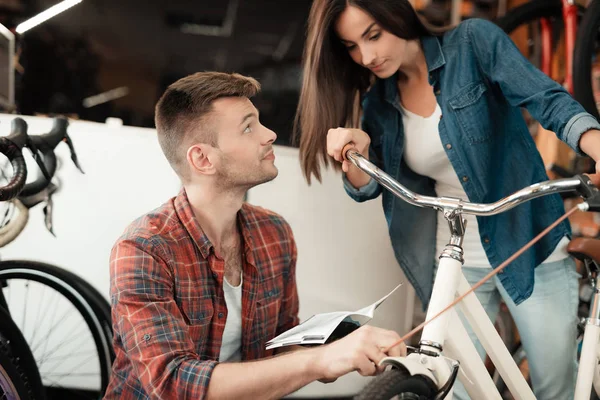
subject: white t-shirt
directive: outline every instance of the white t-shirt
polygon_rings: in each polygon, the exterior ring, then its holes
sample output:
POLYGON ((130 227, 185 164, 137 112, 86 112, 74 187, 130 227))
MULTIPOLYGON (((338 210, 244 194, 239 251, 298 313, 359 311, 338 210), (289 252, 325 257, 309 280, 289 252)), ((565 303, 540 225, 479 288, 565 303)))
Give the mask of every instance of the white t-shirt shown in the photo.
MULTIPOLYGON (((404 158, 408 166, 415 172, 421 175, 429 177, 435 180, 435 190, 438 196, 452 197, 469 200, 452 166, 441 141, 438 127, 442 112, 438 103, 436 108, 432 115, 424 117, 411 112, 400 106, 404 126, 405 138, 404 158)), ((470 267, 491 267, 481 241, 476 216, 463 214, 467 222, 466 232, 463 243, 465 266, 470 267)), ((441 212, 437 212, 436 258, 450 240, 450 231, 448 223, 441 212)), ((568 243, 568 238, 564 237, 555 250, 544 262, 558 261, 567 257, 566 247, 568 243)))
POLYGON ((241 356, 242 321, 241 317, 242 301, 242 278, 239 285, 235 287, 231 286, 224 277, 223 282, 224 295, 227 308, 227 317, 223 333, 222 342, 219 359, 220 362, 231 361, 241 361, 241 356))

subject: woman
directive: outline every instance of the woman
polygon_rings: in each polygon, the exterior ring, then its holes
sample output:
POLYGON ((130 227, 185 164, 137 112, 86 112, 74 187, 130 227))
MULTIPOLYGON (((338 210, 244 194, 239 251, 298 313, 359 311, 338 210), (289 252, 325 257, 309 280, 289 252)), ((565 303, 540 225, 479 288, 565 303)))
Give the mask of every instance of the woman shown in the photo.
MULTIPOLYGON (((310 13, 305 53, 303 84, 296 121, 303 170, 309 182, 313 175, 319 180, 321 164, 329 164, 329 155, 342 164, 344 185, 349 195, 358 202, 376 198, 382 191, 378 184, 341 157, 341 149, 351 141, 359 151, 408 188, 420 194, 465 198, 478 203, 490 203, 533 183, 548 179, 541 159, 521 114, 520 106, 578 152, 600 160, 600 125, 562 88, 529 63, 500 29, 485 20, 469 19, 446 33, 435 35, 426 29, 407 0, 315 0, 310 13)), ((573 399, 576 370, 575 336, 578 295, 575 266, 565 249, 571 234, 569 223, 564 222, 476 292, 492 321, 496 318, 501 298, 506 302, 518 326, 528 356, 533 387, 538 399, 573 399)), ((496 216, 483 218, 467 217, 464 274, 473 285, 565 212, 560 196, 554 195, 535 200, 496 216)), ((426 307, 431 293, 436 257, 449 239, 449 228, 441 213, 409 205, 384 190, 383 206, 397 260, 426 307)), ((464 390, 456 389, 457 398, 467 398, 464 390)), ((482 346, 476 341, 480 354, 484 354, 482 346)))

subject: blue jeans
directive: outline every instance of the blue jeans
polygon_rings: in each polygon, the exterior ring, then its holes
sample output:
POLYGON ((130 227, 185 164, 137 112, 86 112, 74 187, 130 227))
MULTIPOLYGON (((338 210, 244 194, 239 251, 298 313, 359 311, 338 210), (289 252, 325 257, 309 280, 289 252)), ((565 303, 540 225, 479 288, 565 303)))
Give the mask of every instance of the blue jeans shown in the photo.
MULTIPOLYGON (((495 322, 501 299, 506 303, 517 326, 529 363, 531 381, 536 399, 541 400, 573 399, 577 370, 576 351, 576 331, 578 300, 578 277, 575 262, 571 257, 560 261, 544 264, 535 269, 534 288, 532 296, 516 307, 496 276, 478 288, 475 292, 491 320, 495 322)), ((463 273, 468 281, 472 285, 479 281, 490 271, 486 268, 475 268, 463 267, 463 273)), ((462 315, 463 323, 482 358, 485 358, 485 350, 462 315)), ((461 383, 457 381, 454 390, 454 400, 466 400, 470 398, 461 383)))

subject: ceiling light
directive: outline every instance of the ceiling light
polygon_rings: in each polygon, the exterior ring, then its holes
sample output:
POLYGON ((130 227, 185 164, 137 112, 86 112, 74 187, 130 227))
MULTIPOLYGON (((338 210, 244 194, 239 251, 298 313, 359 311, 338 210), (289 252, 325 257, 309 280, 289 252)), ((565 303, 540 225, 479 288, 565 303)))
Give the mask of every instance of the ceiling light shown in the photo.
POLYGON ((17 33, 21 34, 46 21, 74 6, 78 4, 83 0, 65 0, 53 6, 33 17, 18 25, 16 29, 17 33))

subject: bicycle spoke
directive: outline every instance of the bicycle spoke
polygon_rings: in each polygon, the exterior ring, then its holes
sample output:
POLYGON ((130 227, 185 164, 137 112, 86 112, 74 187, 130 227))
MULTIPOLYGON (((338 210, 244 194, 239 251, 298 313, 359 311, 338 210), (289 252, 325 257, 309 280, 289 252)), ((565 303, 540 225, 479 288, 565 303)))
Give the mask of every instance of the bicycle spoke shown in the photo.
MULTIPOLYGON (((49 310, 52 306, 52 301, 50 300, 55 297, 51 295, 51 299, 47 301, 46 303, 45 301, 45 309, 42 313, 43 318, 47 317, 49 315, 49 310)), ((39 345, 32 339, 30 347, 36 347, 39 345)), ((43 324, 42 323, 45 319, 41 320, 43 321, 39 321, 38 326, 43 324)), ((56 308, 53 310, 56 311, 56 308)), ((45 285, 44 288, 46 288, 45 285)))
MULTIPOLYGON (((52 311, 52 322, 54 319, 54 317, 56 313, 57 307, 54 307, 52 311)), ((49 341, 46 341, 48 340, 44 341, 44 353, 47 346, 48 342, 49 341)), ((34 352, 34 349, 32 349, 32 352, 34 352)), ((37 346, 36 347, 37 349, 37 346)))
MULTIPOLYGON (((23 303, 23 318, 22 316, 23 322, 21 326, 22 327, 21 330, 23 333, 25 330, 25 319, 26 313, 27 303, 25 300, 23 303)), ((27 294, 29 293, 29 281, 26 282, 25 287, 27 294)), ((27 295, 26 298, 28 297, 27 295)))
MULTIPOLYGON (((49 356, 53 355, 62 346, 65 342, 69 342, 72 337, 75 337, 79 335, 79 332, 75 332, 75 333, 72 332, 70 336, 63 341, 54 346, 52 349, 47 352, 42 354, 42 355, 39 359, 39 363, 37 363, 41 366, 45 360, 47 360, 49 356)), ((76 347, 73 345, 79 343, 76 341, 74 342, 70 342, 71 347, 76 347)), ((82 337, 85 339, 85 337, 81 336, 78 337, 80 341, 82 337)))
MULTIPOLYGON (((73 373, 72 372, 76 370, 81 366, 87 363, 93 356, 90 356, 74 366, 68 371, 60 374, 51 374, 51 376, 69 376, 73 373)), ((44 374, 44 378, 45 377, 48 375, 44 374)))
MULTIPOLYGON (((21 330, 29 345, 40 373, 44 385, 68 390, 73 393, 68 397, 97 399, 103 387, 102 374, 108 365, 102 350, 98 348, 95 340, 96 331, 88 322, 87 317, 94 318, 87 309, 80 312, 78 307, 88 301, 84 295, 84 300, 70 298, 69 292, 78 288, 65 280, 56 286, 44 283, 44 276, 39 281, 35 274, 13 277, 9 271, 6 289, 0 288, 9 305, 9 309, 14 311, 13 318, 21 330)), ((98 334, 105 334, 103 328, 98 334)), ((0 400, 2 400, 2 392, 0 388, 0 400)), ((40 275, 46 272, 40 270, 40 275)))
POLYGON ((62 377, 73 376, 84 377, 88 377, 93 376, 97 377, 98 375, 98 373, 89 372, 87 373, 74 373, 46 374, 43 376, 62 377))
MULTIPOLYGON (((37 309, 37 313, 35 318, 35 322, 39 320, 40 313, 40 309, 41 309, 44 303, 44 299, 46 291, 47 286, 44 285, 42 288, 41 299, 39 307, 37 309)), ((36 334, 38 330, 39 324, 36 324, 30 339, 28 343, 33 343, 35 339, 36 334)))
POLYGON ((70 353, 67 355, 57 356, 51 357, 47 357, 43 358, 43 363, 58 361, 63 360, 68 358, 82 356, 90 353, 91 352, 95 354, 97 354, 97 352, 95 348, 93 349, 74 353, 70 353))
MULTIPOLYGON (((59 326, 63 325, 66 320, 65 315, 67 315, 68 312, 69 314, 69 310, 66 310, 61 316, 58 320, 46 333, 46 337, 50 336, 50 334, 54 332, 59 326)), ((37 348, 32 349, 32 351, 36 351, 38 346, 35 347, 37 348)), ((47 345, 48 341, 43 342, 47 345)))

